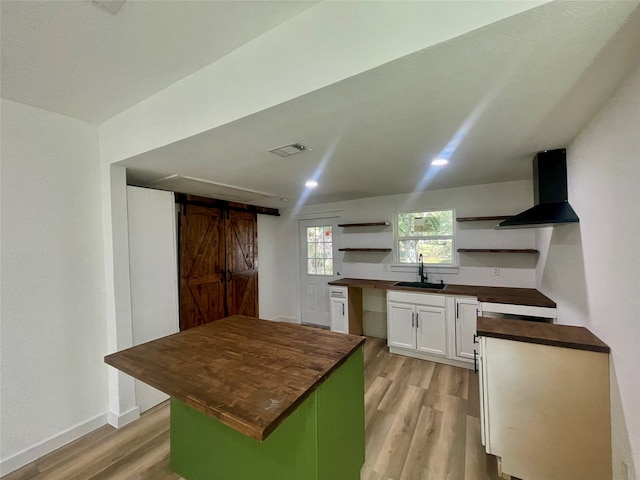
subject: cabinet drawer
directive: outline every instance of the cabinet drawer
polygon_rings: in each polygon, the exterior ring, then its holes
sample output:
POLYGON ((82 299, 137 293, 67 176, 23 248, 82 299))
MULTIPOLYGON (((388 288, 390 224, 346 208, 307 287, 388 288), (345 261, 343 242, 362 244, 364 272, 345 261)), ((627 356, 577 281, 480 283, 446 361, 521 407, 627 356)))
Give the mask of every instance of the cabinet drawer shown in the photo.
POLYGON ((332 298, 341 298, 346 299, 347 297, 348 291, 347 287, 334 286, 330 286, 329 291, 331 299, 332 298))
POLYGON ((418 305, 427 305, 432 306, 445 307, 445 295, 439 295, 416 293, 411 293, 400 291, 389 290, 387 296, 388 301, 411 303, 418 305))

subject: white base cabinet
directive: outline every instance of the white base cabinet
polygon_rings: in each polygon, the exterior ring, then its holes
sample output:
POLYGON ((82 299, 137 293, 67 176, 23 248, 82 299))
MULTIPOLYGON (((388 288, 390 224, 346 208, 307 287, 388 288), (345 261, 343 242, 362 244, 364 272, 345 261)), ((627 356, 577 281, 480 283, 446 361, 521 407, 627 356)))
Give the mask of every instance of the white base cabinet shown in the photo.
MULTIPOLYGON (((419 305, 395 302, 389 301, 388 306, 388 343, 390 347, 404 348, 435 355, 446 356, 447 352, 447 341, 445 308, 440 306, 419 305)), ((430 301, 429 297, 419 299, 426 303, 430 301)))
POLYGON ((362 290, 359 288, 351 288, 340 286, 330 286, 329 290, 330 304, 330 329, 332 331, 357 335, 362 335, 362 290))
POLYGON ((403 291, 389 290, 387 294, 387 324, 388 344, 391 353, 400 354, 471 369, 474 368, 474 337, 476 332, 477 312, 477 300, 471 297, 465 298, 456 298, 441 294, 416 293, 403 291))
POLYGON ((330 311, 331 315, 330 320, 330 327, 331 331, 343 333, 348 333, 348 321, 349 321, 347 304, 348 298, 348 287, 330 287, 329 291, 330 297, 330 311))

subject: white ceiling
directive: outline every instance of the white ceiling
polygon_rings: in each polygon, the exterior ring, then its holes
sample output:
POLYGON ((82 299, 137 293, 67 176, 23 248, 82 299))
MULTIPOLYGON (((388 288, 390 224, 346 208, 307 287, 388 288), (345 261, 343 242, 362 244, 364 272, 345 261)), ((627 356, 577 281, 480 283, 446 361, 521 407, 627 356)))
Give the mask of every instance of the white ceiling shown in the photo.
MULTIPOLYGON (((374 69, 236 121, 121 162, 128 167, 129 181, 148 186, 161 178, 179 174, 177 185, 191 185, 193 193, 207 194, 206 183, 199 188, 187 176, 241 189, 258 192, 254 204, 276 207, 290 206, 301 201, 312 204, 433 189, 531 178, 531 159, 537 150, 566 147, 609 98, 640 57, 640 13, 637 1, 603 2, 553 2, 398 59, 374 69), (268 153, 268 149, 296 141, 313 149, 285 159, 268 153), (450 165, 439 170, 429 169, 429 161, 449 147, 450 165), (308 195, 304 191, 304 180, 315 176, 321 185, 308 195)), ((157 52, 159 56, 123 82, 121 95, 114 95, 114 71, 127 72, 156 36, 156 29, 142 18, 137 2, 128 1, 115 18, 91 5, 81 6, 86 15, 103 23, 122 17, 121 32, 129 40, 105 49, 104 56, 91 60, 90 48, 74 58, 76 49, 55 48, 57 61, 41 52, 52 38, 31 39, 37 22, 47 24, 45 13, 56 18, 53 6, 38 6, 38 22, 32 19, 29 8, 2 0, 2 67, 3 97, 98 122, 179 78, 169 78, 171 69, 185 75, 245 42, 311 4, 288 4, 229 2, 186 2, 193 16, 186 20, 187 13, 162 7, 163 13, 180 19, 163 23, 169 38, 157 52), (99 70, 108 82, 102 89, 80 75, 71 75, 82 95, 56 98, 56 90, 40 91, 49 78, 31 79, 33 85, 19 86, 27 72, 65 82, 60 60, 86 71, 85 62, 99 70), (217 26, 214 38, 185 27, 196 25, 201 17, 190 9, 202 9, 217 26), (5 33, 6 10, 18 24, 5 33), (241 33, 234 31, 244 23, 243 12, 254 22, 241 33), (24 37, 28 47, 22 57, 16 41, 24 37), (46 59, 47 65, 33 66, 30 58, 46 59), (5 61, 5 35, 10 44, 6 49, 10 58, 5 61), (267 15, 271 23, 258 20, 267 15), (197 49, 207 44, 206 53, 197 49)), ((63 2, 65 15, 69 15, 69 2, 63 2)), ((81 34, 89 38, 96 27, 81 34)))
POLYGON ((312 6, 317 2, 297 1, 127 1, 115 16, 99 8, 90 0, 65 1, 1 0, 1 63, 2 97, 94 123, 100 123, 163 89, 169 85, 209 64, 312 6))

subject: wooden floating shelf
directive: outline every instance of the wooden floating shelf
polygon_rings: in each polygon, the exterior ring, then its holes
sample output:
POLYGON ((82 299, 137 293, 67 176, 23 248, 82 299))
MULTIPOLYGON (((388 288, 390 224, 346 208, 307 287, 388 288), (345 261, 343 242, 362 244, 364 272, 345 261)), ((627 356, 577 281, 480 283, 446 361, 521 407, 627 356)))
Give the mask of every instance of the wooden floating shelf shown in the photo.
POLYGON ((340 248, 337 250, 341 251, 346 252, 389 252, 393 249, 389 248, 340 248))
POLYGON ((383 221, 381 222, 357 223, 339 224, 338 223, 338 227, 360 227, 381 226, 390 226, 390 222, 383 221))
POLYGON ((518 253, 535 254, 539 253, 539 250, 533 249, 477 249, 459 248, 456 252, 463 253, 518 253))
POLYGON ((505 220, 511 218, 512 216, 508 215, 510 216, 494 216, 472 217, 457 217, 456 220, 458 222, 463 222, 486 221, 492 221, 505 220))

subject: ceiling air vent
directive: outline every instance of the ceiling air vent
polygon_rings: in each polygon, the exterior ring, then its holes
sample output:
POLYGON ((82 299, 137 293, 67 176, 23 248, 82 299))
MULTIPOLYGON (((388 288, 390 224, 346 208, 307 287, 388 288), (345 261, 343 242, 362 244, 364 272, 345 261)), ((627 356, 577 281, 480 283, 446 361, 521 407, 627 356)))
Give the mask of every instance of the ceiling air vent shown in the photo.
POLYGON ((114 15, 116 15, 120 9, 127 0, 92 0, 95 5, 108 12, 114 15))
POLYGON ((306 151, 310 151, 310 148, 300 143, 294 143, 274 148, 267 150, 270 152, 281 157, 287 157, 306 151))

